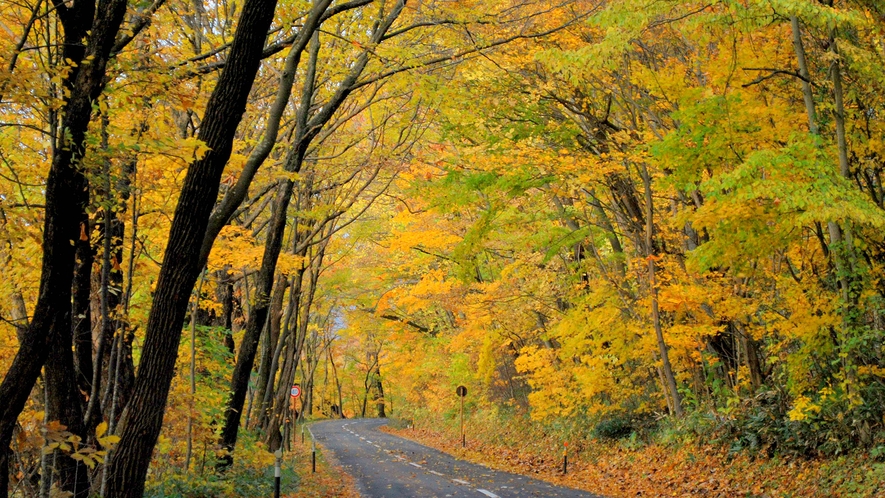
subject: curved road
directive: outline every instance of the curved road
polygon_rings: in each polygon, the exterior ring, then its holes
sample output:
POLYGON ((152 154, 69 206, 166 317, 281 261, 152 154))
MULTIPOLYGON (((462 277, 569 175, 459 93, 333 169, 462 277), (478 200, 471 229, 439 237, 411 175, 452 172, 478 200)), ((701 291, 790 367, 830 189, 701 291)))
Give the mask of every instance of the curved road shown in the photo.
POLYGON ((600 498, 596 495, 582 491, 559 487, 523 476, 494 470, 458 459, 434 449, 379 431, 378 427, 387 423, 382 419, 357 419, 353 420, 330 420, 311 425, 310 429, 315 438, 357 482, 359 492, 366 498, 458 497, 487 498, 533 497, 566 498, 600 498))

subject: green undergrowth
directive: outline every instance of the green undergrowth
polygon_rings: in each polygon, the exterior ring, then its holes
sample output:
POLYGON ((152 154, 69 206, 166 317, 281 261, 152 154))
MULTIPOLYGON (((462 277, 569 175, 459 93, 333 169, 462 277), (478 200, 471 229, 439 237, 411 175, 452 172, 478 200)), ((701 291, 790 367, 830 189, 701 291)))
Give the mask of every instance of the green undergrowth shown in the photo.
MULTIPOLYGON (((234 456, 234 464, 223 472, 215 471, 218 460, 214 451, 209 444, 202 444, 195 448, 191 471, 186 474, 179 458, 154 459, 146 484, 145 496, 151 498, 203 498, 216 497, 220 498, 235 497, 272 496, 274 483, 274 456, 258 440, 256 434, 249 430, 241 430, 234 456)), ((292 454, 284 454, 282 466, 281 485, 283 494, 293 493, 298 489, 301 478, 300 472, 296 472, 292 454)), ((158 446, 162 448, 170 444, 162 441, 158 446)))
MULTIPOLYGON (((259 469, 236 465, 231 469, 220 475, 212 473, 205 475, 184 475, 180 473, 166 475, 163 479, 157 482, 151 482, 145 494, 146 497, 187 498, 233 497, 247 497, 272 496, 274 483, 274 467, 259 469)), ((294 493, 298 488, 300 477, 293 469, 284 467, 281 473, 281 489, 284 494, 294 493)))

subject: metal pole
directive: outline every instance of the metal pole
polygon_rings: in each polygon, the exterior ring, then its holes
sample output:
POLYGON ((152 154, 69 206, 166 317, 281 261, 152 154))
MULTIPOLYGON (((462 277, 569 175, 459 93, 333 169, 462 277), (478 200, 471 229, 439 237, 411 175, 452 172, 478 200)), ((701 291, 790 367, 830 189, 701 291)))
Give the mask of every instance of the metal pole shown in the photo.
POLYGON ((274 498, 280 498, 281 486, 281 462, 282 452, 278 449, 275 453, 275 459, 274 482, 274 498))
POLYGON ((460 426, 461 438, 462 448, 464 448, 466 444, 466 439, 464 431, 464 397, 460 395, 460 426))

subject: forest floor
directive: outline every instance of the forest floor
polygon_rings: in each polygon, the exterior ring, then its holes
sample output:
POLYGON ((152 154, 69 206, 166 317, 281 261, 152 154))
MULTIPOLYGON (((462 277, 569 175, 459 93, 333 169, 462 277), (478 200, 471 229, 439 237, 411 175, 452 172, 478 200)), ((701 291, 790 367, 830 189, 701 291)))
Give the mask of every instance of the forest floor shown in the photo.
POLYGON ((885 497, 885 464, 869 458, 868 454, 857 454, 828 459, 801 459, 769 458, 742 453, 732 454, 725 448, 708 444, 629 444, 625 442, 595 442, 585 445, 577 452, 570 448, 567 473, 563 474, 562 450, 551 451, 545 441, 532 441, 528 433, 524 443, 518 447, 469 438, 465 448, 461 447, 457 434, 426 428, 387 428, 383 430, 491 468, 527 475, 559 485, 585 490, 611 497, 644 496, 771 497, 885 497))

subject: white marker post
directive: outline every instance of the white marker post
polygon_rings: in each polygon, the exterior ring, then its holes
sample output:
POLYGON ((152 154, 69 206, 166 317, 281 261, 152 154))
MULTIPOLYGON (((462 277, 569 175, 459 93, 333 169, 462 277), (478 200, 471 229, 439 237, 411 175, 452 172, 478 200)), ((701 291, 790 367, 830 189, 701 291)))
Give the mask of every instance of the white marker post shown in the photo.
POLYGON ((274 498, 280 498, 281 486, 281 463, 282 453, 281 449, 277 449, 275 453, 274 452, 275 458, 274 483, 274 498))

